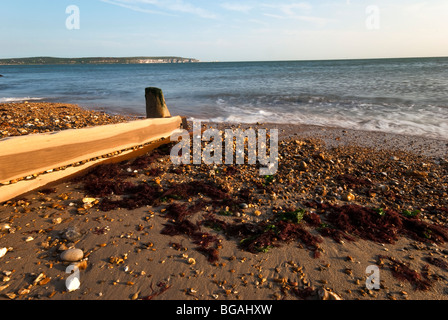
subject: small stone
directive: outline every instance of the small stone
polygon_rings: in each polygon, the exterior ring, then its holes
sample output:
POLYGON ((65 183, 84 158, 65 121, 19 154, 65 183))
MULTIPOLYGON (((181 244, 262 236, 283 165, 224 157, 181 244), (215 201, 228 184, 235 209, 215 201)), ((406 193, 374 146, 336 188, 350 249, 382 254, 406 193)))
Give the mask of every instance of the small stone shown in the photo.
POLYGON ((83 251, 79 249, 73 248, 62 252, 60 256, 61 260, 68 262, 76 262, 82 259, 84 255, 83 251))
POLYGON ((81 236, 80 231, 79 233, 76 227, 68 227, 63 234, 63 237, 68 240, 73 242, 79 239, 81 236))
POLYGON ((1 232, 5 232, 11 229, 11 228, 10 224, 6 223, 1 223, 0 226, 0 230, 1 232))
POLYGON ((1 285, 0 288, 0 292, 4 290, 9 287, 9 284, 5 284, 7 285, 1 285))
POLYGON ((83 198, 82 201, 84 204, 90 204, 97 201, 97 199, 95 198, 83 198))
POLYGON ((355 200, 355 195, 352 194, 352 193, 348 193, 343 195, 343 199, 344 201, 348 201, 350 202, 355 200))
POLYGON ((58 248, 58 251, 64 251, 68 249, 70 249, 64 244, 66 243, 62 243, 58 248))
POLYGON ((244 203, 242 203, 238 206, 242 209, 247 209, 249 207, 248 204, 244 203))
POLYGON ((52 223, 54 224, 58 224, 62 223, 62 219, 63 218, 60 217, 52 219, 52 223))
POLYGON ((0 251, 0 258, 1 258, 6 255, 6 254, 8 250, 7 248, 1 248, 0 251))
POLYGON ((23 289, 19 289, 18 292, 19 295, 25 295, 30 293, 30 290, 26 288, 21 288, 23 289))
POLYGON ((79 289, 81 284, 79 279, 77 278, 79 277, 68 277, 66 281, 66 287, 69 292, 75 291, 79 289))
POLYGON ((11 292, 12 293, 6 293, 5 296, 12 300, 15 299, 17 295, 16 294, 11 292))
POLYGON ((308 167, 307 163, 303 161, 297 166, 297 169, 300 171, 307 171, 308 167))

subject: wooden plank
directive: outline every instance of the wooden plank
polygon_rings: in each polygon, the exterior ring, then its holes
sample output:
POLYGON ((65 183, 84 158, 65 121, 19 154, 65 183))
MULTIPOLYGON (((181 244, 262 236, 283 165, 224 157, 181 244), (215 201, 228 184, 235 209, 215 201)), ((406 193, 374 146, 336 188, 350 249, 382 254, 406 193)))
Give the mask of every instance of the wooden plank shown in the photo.
POLYGON ((103 158, 88 162, 81 166, 69 167, 64 170, 52 172, 53 173, 40 175, 34 179, 30 180, 22 180, 14 184, 6 185, 0 187, 0 203, 22 196, 39 189, 52 186, 87 172, 96 166, 111 163, 115 163, 135 158, 153 150, 161 146, 161 145, 170 143, 170 138, 165 138, 138 149, 136 150, 130 150, 113 157, 107 158, 103 158))
POLYGON ((139 150, 134 148, 143 146, 161 140, 169 143, 165 138, 169 138, 174 131, 182 127, 183 123, 182 117, 171 117, 173 118, 149 119, 82 129, 66 130, 55 133, 31 135, 4 139, 0 141, 0 183, 4 184, 10 181, 44 173, 50 170, 62 167, 71 166, 77 163, 86 162, 82 165, 42 175, 28 181, 24 180, 11 185, 4 185, 0 187, 0 202, 8 201, 14 195, 18 195, 29 190, 38 188, 51 182, 72 175, 96 164, 104 162, 108 158, 101 158, 94 161, 90 160, 120 151, 127 150, 113 158, 136 157, 139 150))

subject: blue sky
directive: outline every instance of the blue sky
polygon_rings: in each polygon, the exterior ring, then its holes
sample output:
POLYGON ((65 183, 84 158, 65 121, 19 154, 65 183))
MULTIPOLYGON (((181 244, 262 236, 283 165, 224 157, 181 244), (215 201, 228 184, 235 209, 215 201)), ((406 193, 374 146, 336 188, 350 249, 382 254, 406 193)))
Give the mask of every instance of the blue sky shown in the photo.
POLYGON ((319 0, 315 1, 269 0, 227 0, 223 1, 197 0, 1 0, 0 5, 0 58, 41 56, 76 57, 110 56, 179 56, 196 58, 205 61, 294 60, 433 56, 448 56, 448 0, 319 0), (66 8, 71 5, 79 7, 80 29, 68 29, 65 22, 71 15, 66 13, 66 8))

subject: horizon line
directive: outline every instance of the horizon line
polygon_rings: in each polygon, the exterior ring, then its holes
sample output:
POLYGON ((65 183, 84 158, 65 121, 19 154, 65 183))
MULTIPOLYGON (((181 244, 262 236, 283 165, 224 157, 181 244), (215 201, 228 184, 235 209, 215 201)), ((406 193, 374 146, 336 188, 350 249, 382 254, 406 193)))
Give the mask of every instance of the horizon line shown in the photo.
POLYGON ((339 61, 362 60, 372 60, 415 59, 447 58, 448 56, 413 56, 391 57, 381 57, 359 58, 335 58, 313 59, 312 58, 306 59, 285 59, 263 60, 264 59, 256 60, 201 60, 196 58, 179 56, 171 55, 164 56, 160 55, 156 56, 147 56, 138 55, 134 56, 92 56, 70 57, 46 56, 32 56, 22 57, 4 58, 0 58, 0 60, 26 59, 41 58, 68 59, 84 59, 107 58, 111 59, 136 58, 178 58, 187 59, 198 60, 199 63, 227 63, 260 62, 296 62, 329 61, 339 61))

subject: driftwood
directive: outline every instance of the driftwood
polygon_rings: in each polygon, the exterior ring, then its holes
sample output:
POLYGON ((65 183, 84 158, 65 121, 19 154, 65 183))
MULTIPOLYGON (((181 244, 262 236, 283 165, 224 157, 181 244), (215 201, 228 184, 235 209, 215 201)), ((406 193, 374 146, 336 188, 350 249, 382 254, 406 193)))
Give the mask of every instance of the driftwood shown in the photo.
POLYGON ((107 162, 120 161, 135 157, 165 143, 169 143, 171 134, 183 126, 184 121, 183 117, 173 117, 169 118, 140 120, 124 123, 87 128, 61 131, 56 133, 40 134, 8 138, 0 140, 0 202, 6 201, 28 192, 45 186, 80 173, 93 166, 107 162))

